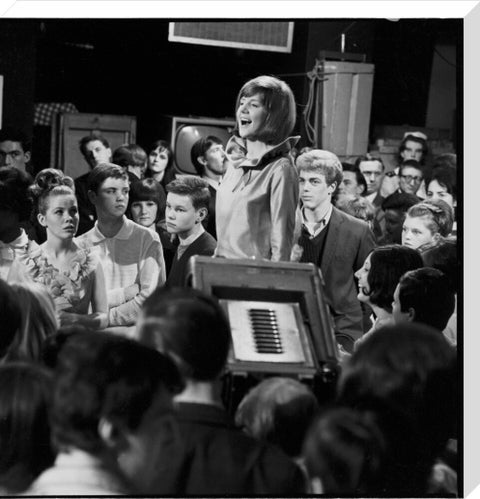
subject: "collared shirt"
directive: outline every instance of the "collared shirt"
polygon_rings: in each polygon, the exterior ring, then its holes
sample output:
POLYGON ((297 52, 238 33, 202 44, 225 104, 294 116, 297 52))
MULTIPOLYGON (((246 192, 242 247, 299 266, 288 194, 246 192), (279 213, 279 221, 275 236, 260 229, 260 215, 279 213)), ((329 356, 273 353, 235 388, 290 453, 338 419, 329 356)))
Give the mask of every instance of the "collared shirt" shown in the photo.
POLYGON ((20 235, 15 239, 9 243, 4 243, 0 240, 0 278, 4 280, 8 281, 8 275, 11 267, 14 260, 18 260, 23 261, 28 255, 29 251, 38 247, 38 245, 33 241, 29 240, 27 235, 24 229, 21 229, 20 235))
POLYGON ((201 178, 206 181, 213 189, 217 190, 220 182, 209 177, 205 177, 207 176, 201 178))
POLYGON ((131 326, 135 324, 142 304, 158 285, 163 285, 166 279, 165 266, 162 247, 158 234, 129 220, 124 215, 122 227, 115 236, 108 238, 98 229, 98 223, 89 231, 78 238, 78 243, 82 246, 97 248, 104 272, 109 306, 109 326, 131 326), (127 301, 125 294, 125 289, 133 285, 138 285, 138 293, 131 299, 127 301))
POLYGON ((301 217, 302 223, 304 227, 312 238, 316 236, 321 233, 328 224, 330 220, 332 212, 332 205, 330 205, 327 212, 321 220, 314 222, 308 222, 305 216, 304 207, 301 211, 301 217))

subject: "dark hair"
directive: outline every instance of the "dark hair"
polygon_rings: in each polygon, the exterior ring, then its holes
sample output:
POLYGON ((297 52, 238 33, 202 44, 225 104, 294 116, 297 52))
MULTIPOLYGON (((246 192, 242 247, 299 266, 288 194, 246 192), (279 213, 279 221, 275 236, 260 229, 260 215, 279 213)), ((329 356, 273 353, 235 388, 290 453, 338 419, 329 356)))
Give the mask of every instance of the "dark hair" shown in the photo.
POLYGON ((29 188, 33 182, 32 178, 26 173, 16 168, 10 167, 0 167, 0 209, 10 211, 15 213, 19 216, 19 221, 25 221, 29 219, 32 211, 33 205, 29 190, 29 188))
POLYGON ((399 300, 402 312, 407 312, 411 309, 415 310, 414 321, 426 324, 441 331, 445 329, 449 319, 454 311, 455 305, 455 295, 451 287, 448 279, 440 270, 426 267, 407 272, 402 276, 399 282, 399 300))
POLYGON ((0 487, 4 493, 13 494, 24 492, 38 475, 54 463, 55 454, 50 442, 50 425, 48 419, 48 410, 51 402, 52 380, 51 374, 43 367, 33 364, 12 362, 0 366, 0 444, 2 451, 0 455, 0 487))
POLYGON ((0 357, 4 357, 19 331, 22 323, 22 315, 20 306, 15 291, 4 280, 0 279, 0 315, 2 323, 0 338, 0 357))
POLYGON ((342 165, 337 156, 333 153, 329 151, 316 149, 312 149, 312 150, 302 154, 296 158, 296 164, 298 172, 305 171, 313 172, 324 175, 326 183, 328 186, 336 182, 338 186, 343 179, 343 170, 342 165))
MULTIPOLYGON (((259 76, 245 83, 238 94, 235 107, 235 113, 238 109, 242 98, 247 97, 251 97, 259 93, 263 99, 262 103, 267 112, 266 118, 261 129, 256 136, 256 139, 270 145, 276 145, 288 138, 294 128, 296 120, 296 108, 295 99, 292 91, 288 85, 283 81, 271 76, 259 76)), ((233 131, 234 135, 238 135, 238 123, 236 123, 233 131)))
POLYGON ((71 335, 65 341, 57 357, 53 403, 51 413, 53 440, 59 449, 74 447, 96 455, 102 450, 103 444, 98 432, 99 420, 104 418, 132 430, 136 429, 157 395, 160 388, 173 393, 179 392, 183 387, 176 366, 169 358, 133 340, 108 333, 90 331, 71 335))
POLYGON ((423 266, 423 261, 420 254, 417 250, 396 244, 377 247, 370 254, 370 270, 367 277, 369 292, 365 293, 369 298, 371 303, 389 312, 392 312, 392 307, 393 295, 400 278, 405 272, 419 268, 423 266))
POLYGON ((152 178, 144 178, 146 179, 136 181, 130 184, 129 199, 127 213, 131 219, 131 208, 133 203, 141 201, 152 201, 156 203, 157 207, 157 215, 155 221, 155 223, 159 221, 164 216, 166 197, 165 193, 161 185, 152 178))
MULTIPOLYGON (((361 172, 358 167, 350 163, 342 162, 342 166, 343 172, 351 172, 355 173, 355 176, 357 184, 363 187, 362 196, 366 195, 367 189, 367 184, 365 178, 361 172)), ((344 174, 343 177, 345 177, 344 174)))
POLYGON ((48 199, 50 196, 63 195, 75 195, 75 186, 72 178, 64 175, 62 171, 54 168, 47 168, 40 171, 36 176, 33 185, 30 186, 30 192, 35 202, 36 209, 40 214, 45 214, 48 207, 48 199))
POLYGON ((27 152, 31 151, 31 141, 27 135, 22 131, 11 127, 7 127, 0 130, 0 143, 6 141, 17 142, 21 144, 23 152, 27 152))
POLYGON ((182 177, 172 181, 166 186, 166 192, 190 197, 193 207, 197 210, 201 208, 205 208, 208 210, 210 198, 210 192, 208 186, 209 184, 203 179, 196 176, 182 176, 182 177))
POLYGON ((428 219, 427 226, 432 233, 433 234, 439 233, 441 235, 445 237, 451 233, 454 219, 452 209, 444 200, 425 200, 411 207, 407 212, 407 216, 414 217, 424 217, 428 219))
POLYGON ((86 150, 86 146, 91 142, 95 141, 99 141, 103 144, 105 148, 109 148, 110 146, 108 141, 106 138, 99 134, 90 134, 92 135, 84 136, 79 142, 79 144, 80 150, 83 156, 86 157, 88 156, 88 151, 86 150))
POLYGON ((337 494, 351 494, 362 497, 370 495, 382 496, 381 489, 381 471, 385 459, 386 443, 381 432, 376 423, 375 415, 370 412, 361 412, 346 408, 333 408, 321 414, 311 427, 305 439, 303 452, 306 467, 311 478, 320 478, 323 488, 322 493, 330 495, 337 494))
POLYGON ((262 381, 247 393, 238 406, 235 416, 236 425, 244 428, 248 434, 257 439, 267 441, 278 446, 289 456, 296 457, 300 455, 304 438, 307 430, 318 411, 319 407, 316 397, 308 387, 295 379, 283 377, 271 377, 262 381))
MULTIPOLYGON (((161 151, 164 150, 167 152, 168 158, 167 164, 164 175, 162 183, 164 186, 168 183, 175 178, 175 171, 173 162, 174 158, 174 154, 170 145, 167 141, 160 139, 153 142, 146 150, 148 155, 149 156, 155 149, 160 148, 161 151)), ((147 168, 145 174, 146 177, 152 177, 153 173, 149 167, 147 162, 147 168)))
POLYGON ((113 152, 112 157, 112 163, 118 165, 122 167, 134 166, 138 166, 142 167, 146 165, 147 159, 147 154, 143 148, 136 144, 126 144, 119 147, 113 152))
POLYGON ((444 273, 449 280, 451 288, 455 294, 458 292, 458 278, 460 274, 460 263, 458 259, 456 241, 446 240, 437 245, 425 250, 422 254, 422 258, 424 262, 425 267, 435 268, 444 273))
POLYGON ((436 167, 446 168, 450 168, 455 170, 457 166, 457 158, 456 154, 452 153, 443 153, 433 158, 432 168, 438 168, 436 167))
POLYGON ((418 203, 421 200, 416 195, 408 193, 402 192, 394 192, 383 200, 381 207, 383 211, 390 210, 397 210, 406 213, 410 207, 418 203))
POLYGON ((425 164, 426 158, 428 154, 428 148, 427 141, 420 137, 414 136, 416 135, 406 134, 400 144, 398 154, 398 159, 399 163, 402 163, 403 159, 400 154, 406 149, 406 145, 407 141, 415 142, 421 144, 422 148, 422 156, 420 162, 423 166, 425 164))
POLYGON ((354 164, 354 168, 360 169, 360 164, 367 161, 369 162, 376 161, 380 163, 382 167, 382 171, 383 171, 385 170, 385 166, 381 157, 370 153, 367 153, 367 154, 359 156, 356 160, 354 164))
POLYGON ((98 193, 98 190, 105 180, 109 178, 119 179, 123 179, 128 181, 128 176, 126 172, 119 166, 112 163, 103 163, 98 165, 92 169, 88 176, 87 183, 87 189, 96 193, 98 193))
POLYGON ((211 381, 217 378, 224 369, 230 345, 230 326, 226 316, 216 299, 198 290, 187 288, 157 288, 145 301, 143 307, 144 320, 140 336, 148 344, 161 349, 167 353, 172 352, 176 358, 180 359, 180 368, 186 378, 203 381, 211 381))
POLYGON ((428 191, 429 185, 432 181, 436 180, 440 186, 445 188, 449 194, 451 194, 456 201, 457 197, 457 174, 456 170, 450 167, 436 167, 431 170, 425 179, 425 186, 428 196, 428 191))
POLYGON ((362 411, 373 411, 387 442, 387 468, 383 470, 379 482, 383 488, 382 495, 400 497, 418 497, 427 493, 427 484, 435 460, 443 449, 454 428, 455 420, 457 390, 455 352, 441 333, 425 325, 407 322, 394 326, 386 326, 365 340, 343 366, 338 385, 338 404, 362 411))
POLYGON ((412 159, 409 159, 402 162, 399 167, 399 176, 401 176, 404 169, 409 167, 417 169, 422 173, 422 177, 424 175, 425 171, 425 169, 420 162, 412 159))
POLYGON ((205 166, 198 161, 198 157, 204 156, 207 151, 209 150, 212 145, 223 145, 222 141, 218 138, 212 135, 208 135, 210 136, 199 138, 193 145, 191 149, 191 161, 198 175, 202 176, 205 170, 205 166))

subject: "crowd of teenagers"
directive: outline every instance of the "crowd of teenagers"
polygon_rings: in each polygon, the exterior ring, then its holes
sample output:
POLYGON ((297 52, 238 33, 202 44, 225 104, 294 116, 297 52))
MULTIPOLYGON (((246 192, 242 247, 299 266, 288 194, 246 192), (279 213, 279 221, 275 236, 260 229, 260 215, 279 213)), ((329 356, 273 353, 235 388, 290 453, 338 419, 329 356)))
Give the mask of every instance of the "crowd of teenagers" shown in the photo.
POLYGON ((178 173, 169 143, 160 139, 145 149, 134 143, 113 149, 99 132, 84 137, 78 146, 91 170, 73 180, 59 169, 43 168, 33 175, 29 141, 19 130, 0 129, 0 444, 0 492, 4 494, 49 495, 96 495, 129 494, 170 495, 345 495, 387 497, 458 496, 458 459, 457 302, 459 267, 456 221, 456 155, 429 155, 427 136, 418 130, 405 133, 398 152, 398 166, 390 172, 373 151, 343 164, 333 151, 298 146, 300 137, 291 135, 296 122, 296 102, 288 84, 272 76, 260 76, 243 84, 235 104, 236 125, 227 145, 214 135, 197 139, 189 152, 196 175, 178 173), (295 376, 263 376, 232 411, 224 406, 224 391, 231 340, 230 321, 215 297, 190 287, 189 263, 195 254, 216 258, 314 263, 321 273, 338 352, 339 370, 333 397, 323 398, 295 376))

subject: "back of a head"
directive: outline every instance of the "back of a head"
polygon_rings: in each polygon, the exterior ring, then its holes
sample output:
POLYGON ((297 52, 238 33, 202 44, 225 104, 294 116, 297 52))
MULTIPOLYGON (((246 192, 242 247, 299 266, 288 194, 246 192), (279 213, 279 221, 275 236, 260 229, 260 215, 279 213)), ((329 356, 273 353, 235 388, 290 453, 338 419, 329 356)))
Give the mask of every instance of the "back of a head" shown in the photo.
POLYGON ((54 441, 58 448, 64 451, 70 448, 78 448, 95 455, 101 453, 104 445, 98 433, 99 421, 104 418, 133 431, 140 425, 143 416, 151 406, 160 389, 164 390, 165 394, 179 392, 182 386, 178 371, 170 359, 136 341, 106 333, 90 331, 71 335, 64 341, 56 360, 54 396, 52 410, 52 429, 54 441))
POLYGON ((243 398, 237 410, 235 418, 236 424, 243 427, 252 437, 261 440, 265 440, 280 447, 286 454, 292 457, 296 457, 300 454, 305 434, 319 408, 315 395, 307 386, 292 378, 272 377, 262 381, 243 398))
POLYGON ((346 408, 335 408, 322 413, 308 431, 303 448, 303 454, 308 472, 313 484, 319 483, 320 489, 313 492, 331 495, 346 494, 357 496, 382 495, 382 473, 385 457, 385 444, 382 433, 376 424, 374 413, 361 412, 346 408))
POLYGON ((0 444, 2 451, 0 455, 0 488, 3 493, 14 494, 23 492, 43 470, 53 465, 55 454, 50 443, 50 427, 48 419, 48 411, 51 401, 52 379, 50 372, 38 365, 12 362, 0 366, 0 444))
POLYGON ((115 149, 112 155, 112 163, 118 165, 122 167, 134 166, 138 166, 143 167, 146 163, 147 159, 147 155, 145 151, 139 145, 135 144, 125 144, 115 149))
POLYGON ((427 325, 440 331, 444 330, 450 317, 454 311, 455 305, 455 294, 451 287, 450 281, 440 270, 428 267, 425 267, 407 272, 402 276, 399 282, 399 299, 402 312, 406 312, 413 308, 414 314, 414 321, 427 325))
POLYGON ((406 213, 410 207, 418 203, 421 200, 416 195, 408 193, 402 192, 395 192, 385 198, 382 203, 382 210, 385 211, 391 209, 400 211, 406 213))
POLYGON ((455 352, 441 333, 423 324, 405 323, 399 325, 386 327, 363 342, 345 365, 338 384, 338 403, 359 410, 370 410, 377 414, 379 424, 387 441, 389 458, 388 495, 397 494, 424 494, 433 462, 443 449, 453 430, 455 418, 457 390, 455 352), (409 474, 409 481, 404 480, 409 474))
POLYGON ((425 266, 437 269, 444 273, 447 277, 451 285, 451 289, 456 293, 458 292, 458 278, 460 274, 460 263, 458 258, 456 241, 447 240, 422 252, 422 257, 425 266))
POLYGON ((143 341, 163 352, 172 354, 177 362, 182 373, 187 379, 202 381, 214 381, 219 377, 225 366, 230 345, 230 326, 227 318, 217 300, 198 290, 186 288, 158 288, 145 301, 142 312, 143 318, 140 328, 140 336, 143 341))
POLYGON ((29 188, 32 183, 32 178, 26 173, 16 168, 8 167, 0 167, 0 210, 5 210, 12 211, 18 215, 20 221, 29 220, 33 205, 29 193, 29 188))

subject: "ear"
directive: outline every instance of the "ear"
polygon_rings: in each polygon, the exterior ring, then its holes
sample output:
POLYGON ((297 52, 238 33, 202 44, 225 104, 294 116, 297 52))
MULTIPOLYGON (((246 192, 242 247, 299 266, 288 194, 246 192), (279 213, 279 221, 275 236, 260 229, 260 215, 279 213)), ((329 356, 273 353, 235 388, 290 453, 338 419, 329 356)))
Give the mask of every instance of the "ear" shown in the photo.
POLYGON ((202 222, 206 217, 208 213, 208 210, 205 208, 201 208, 197 210, 196 217, 196 223, 202 222))
POLYGON ((329 194, 332 194, 336 190, 338 185, 337 182, 334 181, 333 183, 328 186, 329 192, 328 190, 329 194))
POLYGON ((204 166, 208 165, 207 164, 207 162, 204 156, 198 156, 197 159, 198 162, 204 166))
POLYGON ((414 322, 415 320, 416 313, 414 308, 410 307, 408 311, 408 316, 407 320, 410 322, 414 322))
POLYGON ((87 194, 88 198, 93 205, 95 205, 96 197, 96 193, 94 191, 88 190, 87 194))
POLYGON ((44 227, 48 227, 47 226, 45 218, 45 215, 38 213, 37 215, 37 219, 40 225, 44 227))
POLYGON ((102 417, 99 422, 97 430, 100 438, 106 447, 110 449, 114 449, 118 448, 121 444, 123 436, 117 425, 116 425, 109 420, 102 417))
POLYGON ((24 154, 26 164, 27 163, 31 160, 31 153, 30 151, 26 151, 24 154))
POLYGON ((433 240, 434 242, 438 242, 441 238, 441 236, 439 232, 438 232, 433 235, 433 240))

